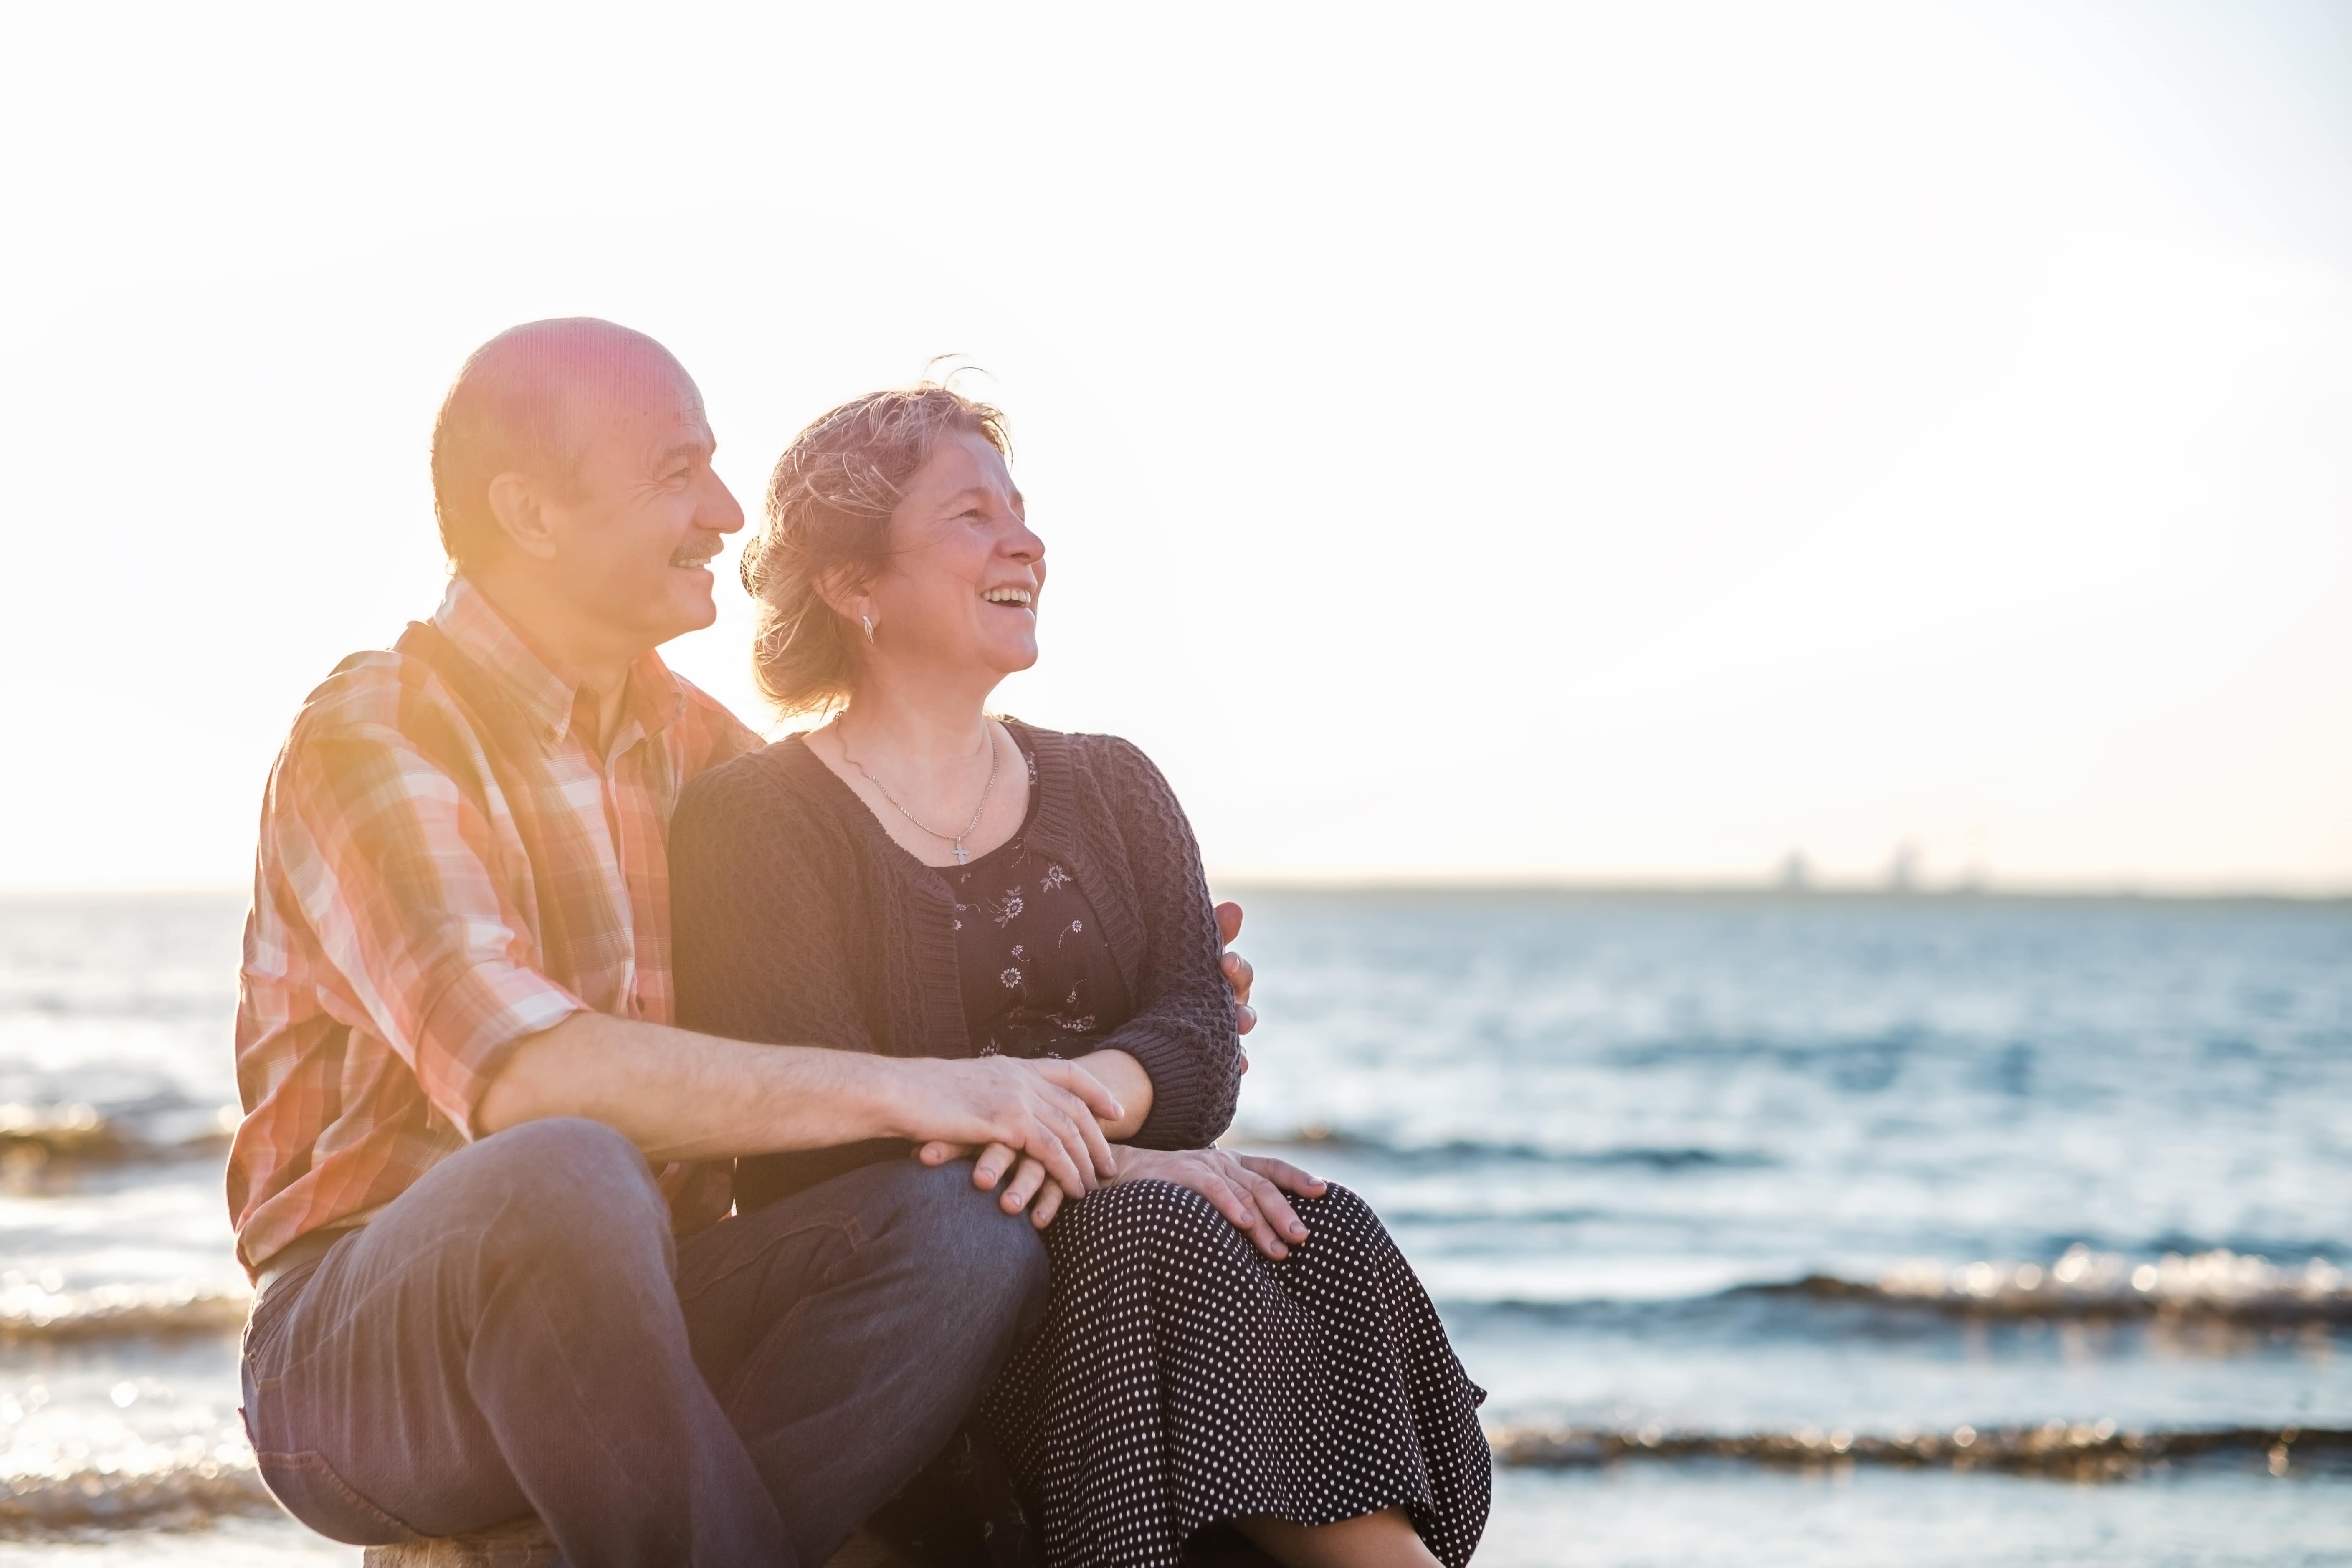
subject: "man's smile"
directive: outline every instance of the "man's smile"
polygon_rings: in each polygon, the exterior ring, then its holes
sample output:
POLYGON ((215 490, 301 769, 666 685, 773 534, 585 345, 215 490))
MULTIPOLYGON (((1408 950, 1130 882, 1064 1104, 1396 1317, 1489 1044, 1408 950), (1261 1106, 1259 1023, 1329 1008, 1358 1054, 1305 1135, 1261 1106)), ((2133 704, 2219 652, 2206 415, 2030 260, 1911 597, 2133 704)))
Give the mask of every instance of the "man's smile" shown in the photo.
POLYGON ((723 539, 716 534, 698 534, 675 549, 669 559, 670 566, 684 569, 704 569, 719 552, 723 546, 723 539))

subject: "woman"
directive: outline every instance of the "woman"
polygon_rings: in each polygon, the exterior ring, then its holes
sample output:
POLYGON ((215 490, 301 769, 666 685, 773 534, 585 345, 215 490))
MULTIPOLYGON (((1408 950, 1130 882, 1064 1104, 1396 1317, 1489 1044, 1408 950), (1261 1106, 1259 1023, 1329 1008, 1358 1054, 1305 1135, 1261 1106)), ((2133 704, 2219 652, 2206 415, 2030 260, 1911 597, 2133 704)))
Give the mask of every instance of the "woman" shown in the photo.
MULTIPOLYGON (((1285 1563, 1460 1566, 1484 1528, 1489 1467, 1469 1385, 1412 1271, 1361 1201, 1278 1161, 1236 1157, 1208 1146, 1231 1121, 1242 1064, 1198 848, 1167 782, 1135 747, 1109 737, 1055 734, 985 713, 997 683, 1034 662, 1045 554, 1010 478, 1001 415, 946 388, 930 386, 857 399, 810 425, 777 464, 763 536, 745 551, 744 580, 759 602, 755 663, 763 693, 788 715, 833 709, 830 722, 705 775, 688 789, 673 822, 671 861, 682 1022, 730 1037, 909 1055, 1056 1055, 1078 1061, 1118 1097, 1117 1176, 1090 1194, 1066 1194, 1008 1149, 923 1148, 926 1161, 975 1155, 974 1179, 1045 1229, 1055 1278, 1045 1326, 1006 1369, 982 1416, 1011 1465, 1053 1566, 1170 1564, 1208 1527, 1235 1528, 1285 1563)), ((870 1145, 743 1161, 738 1197, 754 1207, 871 1159, 906 1156, 903 1145, 870 1145)))

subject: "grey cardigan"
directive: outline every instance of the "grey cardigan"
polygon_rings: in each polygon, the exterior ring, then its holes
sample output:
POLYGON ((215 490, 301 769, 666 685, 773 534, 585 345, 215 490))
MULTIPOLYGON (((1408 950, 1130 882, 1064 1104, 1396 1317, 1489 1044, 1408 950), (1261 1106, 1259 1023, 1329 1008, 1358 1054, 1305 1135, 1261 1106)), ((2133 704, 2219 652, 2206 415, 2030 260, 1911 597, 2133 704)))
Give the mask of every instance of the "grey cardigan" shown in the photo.
MULTIPOLYGON (((908 1057, 971 1055, 959 981, 951 894, 944 879, 896 844, 860 799, 796 736, 700 775, 684 790, 670 830, 671 902, 679 1023, 708 1033, 762 1043, 800 1043, 908 1057)), ((1241 1061, 1211 901, 1193 834, 1167 781, 1137 747, 1115 737, 1063 734, 1018 725, 1035 758, 1037 796, 1025 838, 1070 869, 1090 903, 1134 1010, 1095 1042, 1133 1053, 1153 1080, 1154 1107, 1134 1143, 1161 1148, 1206 1146, 1229 1125, 1237 1098, 1241 1061)), ((905 1147, 877 1143, 742 1161, 737 1187, 748 1208, 905 1147)))

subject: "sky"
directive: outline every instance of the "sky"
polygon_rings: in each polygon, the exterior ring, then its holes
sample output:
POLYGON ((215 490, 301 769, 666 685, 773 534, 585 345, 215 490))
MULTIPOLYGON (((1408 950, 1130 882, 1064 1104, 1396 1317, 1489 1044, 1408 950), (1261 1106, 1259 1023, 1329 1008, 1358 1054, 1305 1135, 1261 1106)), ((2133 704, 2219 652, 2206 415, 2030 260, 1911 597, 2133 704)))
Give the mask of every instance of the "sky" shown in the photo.
MULTIPOLYGON (((1878 0, 1862 5, 12 7, 0 31, 0 535, 11 557, 0 657, 12 740, 0 773, 0 888, 232 885, 247 880, 266 770, 301 698, 349 651, 384 645, 440 596, 425 446, 441 392, 474 345, 517 320, 594 313, 663 340, 705 390, 727 481, 753 507, 774 455, 817 413, 950 357, 1012 417, 1018 478, 1050 556, 1042 663, 1000 698, 1032 722, 1131 736, 1175 781, 1218 880, 1761 883, 1799 855, 1818 882, 2082 889, 2352 892, 2352 6, 2284 1, 1959 6, 1878 0)), ((722 562, 719 624, 667 650, 676 667, 764 727, 744 665, 749 612, 722 562)))

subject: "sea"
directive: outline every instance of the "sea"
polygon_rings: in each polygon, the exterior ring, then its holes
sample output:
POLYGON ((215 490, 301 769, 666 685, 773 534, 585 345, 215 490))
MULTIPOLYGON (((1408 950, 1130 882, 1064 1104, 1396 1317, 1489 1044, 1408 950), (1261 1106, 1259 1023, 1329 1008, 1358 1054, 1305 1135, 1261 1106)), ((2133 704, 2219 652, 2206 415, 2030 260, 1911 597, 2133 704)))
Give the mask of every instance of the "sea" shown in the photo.
MULTIPOLYGON (((1917 895, 1242 890, 1262 1012, 1233 1145, 1288 1158, 1365 1195, 1421 1273, 1476 1383, 1498 1467, 1483 1565, 2352 1564, 2352 902, 1917 895)), ((236 1098, 229 1046, 242 900, 230 894, 0 900, 0 1563, 357 1563, 278 1514, 256 1477, 236 1410, 245 1283, 232 1259, 221 1167, 236 1098)))

